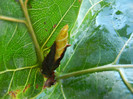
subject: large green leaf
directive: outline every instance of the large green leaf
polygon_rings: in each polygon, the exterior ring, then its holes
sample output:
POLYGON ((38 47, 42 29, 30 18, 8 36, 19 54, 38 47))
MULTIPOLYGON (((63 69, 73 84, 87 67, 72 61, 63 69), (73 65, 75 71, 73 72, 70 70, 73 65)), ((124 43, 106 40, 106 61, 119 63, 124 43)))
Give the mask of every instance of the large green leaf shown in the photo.
POLYGON ((68 48, 64 58, 63 59, 60 66, 56 72, 57 76, 58 82, 55 86, 46 90, 38 98, 47 98, 52 99, 55 97, 58 99, 97 99, 133 99, 133 15, 132 10, 133 10, 132 6, 133 2, 132 0, 102 0, 104 1, 96 0, 84 0, 81 7, 80 12, 78 19, 77 24, 71 33, 70 38, 70 42, 72 46, 68 48), (88 7, 87 11, 84 7, 88 7))
POLYGON ((32 98, 40 94, 41 91, 43 90, 44 80, 43 76, 40 71, 40 64, 43 60, 43 51, 51 46, 55 40, 60 30, 64 25, 68 24, 69 26, 69 30, 70 32, 72 28, 77 18, 77 17, 81 2, 77 0, 22 0, 0 0, 0 82, 1 80, 0 87, 0 98, 22 98, 20 99, 28 98, 32 98))

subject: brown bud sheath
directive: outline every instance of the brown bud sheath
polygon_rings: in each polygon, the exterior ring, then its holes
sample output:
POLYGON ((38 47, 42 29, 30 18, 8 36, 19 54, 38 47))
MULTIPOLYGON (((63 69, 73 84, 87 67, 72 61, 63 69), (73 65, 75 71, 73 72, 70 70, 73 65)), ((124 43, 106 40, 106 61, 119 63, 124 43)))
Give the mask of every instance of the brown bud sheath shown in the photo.
POLYGON ((45 59, 42 64, 42 72, 45 76, 49 78, 54 76, 53 73, 54 75, 54 70, 59 66, 60 62, 64 55, 67 47, 68 47, 68 40, 67 42, 68 34, 68 25, 65 25, 60 31, 60 32, 57 38, 56 39, 56 40, 52 46, 51 49, 50 53, 49 53, 45 59))

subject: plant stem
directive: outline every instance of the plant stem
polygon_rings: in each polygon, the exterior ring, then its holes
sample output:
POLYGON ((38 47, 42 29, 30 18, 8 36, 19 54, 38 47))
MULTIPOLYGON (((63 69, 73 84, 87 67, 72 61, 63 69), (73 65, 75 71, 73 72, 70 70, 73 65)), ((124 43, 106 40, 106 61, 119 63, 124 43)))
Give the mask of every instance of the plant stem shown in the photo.
POLYGON ((42 63, 43 61, 43 55, 42 50, 41 50, 38 42, 34 31, 30 20, 27 8, 27 0, 25 4, 26 4, 25 6, 22 0, 20 0, 20 3, 24 12, 25 18, 26 18, 27 26, 29 30, 29 34, 30 34, 35 46, 37 54, 39 61, 39 63, 42 63))
POLYGON ((133 68, 133 65, 104 65, 106 66, 97 67, 89 69, 83 70, 78 71, 66 74, 65 74, 61 76, 57 77, 57 80, 64 79, 69 77, 76 76, 81 74, 90 73, 98 72, 109 71, 115 71, 113 70, 118 71, 117 67, 118 68, 133 68))

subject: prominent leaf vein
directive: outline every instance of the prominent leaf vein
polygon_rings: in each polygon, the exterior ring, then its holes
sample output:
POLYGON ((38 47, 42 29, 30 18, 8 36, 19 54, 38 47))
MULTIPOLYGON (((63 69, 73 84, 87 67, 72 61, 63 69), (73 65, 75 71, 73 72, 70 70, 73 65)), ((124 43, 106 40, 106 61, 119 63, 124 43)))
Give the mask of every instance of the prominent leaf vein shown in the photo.
POLYGON ((9 91, 10 91, 13 80, 15 72, 15 70, 12 75, 12 77, 9 84, 7 92, 3 97, 5 97, 8 93, 9 95, 9 91))
POLYGON ((76 1, 77 0, 75 0, 65 13, 58 23, 49 36, 42 46, 41 49, 45 48, 44 47, 52 36, 55 31, 64 18, 70 10, 76 1))
POLYGON ((28 83, 30 76, 32 69, 33 68, 30 68, 29 73, 27 77, 27 78, 26 82, 22 91, 25 89, 28 83))
POLYGON ((123 73, 122 69, 118 69, 120 75, 123 81, 129 90, 133 93, 133 89, 131 85, 131 84, 128 83, 127 81, 128 80, 124 78, 126 78, 124 75, 124 71, 123 73))
POLYGON ((67 99, 64 92, 62 84, 61 83, 60 89, 61 87, 62 96, 63 94, 64 99, 67 99))
POLYGON ((21 68, 12 69, 8 69, 4 71, 1 71, 0 74, 1 74, 13 71, 18 71, 26 69, 30 69, 33 68, 38 67, 38 64, 35 64, 37 65, 23 67, 21 68))
POLYGON ((26 22, 27 21, 18 19, 5 16, 0 16, 0 20, 4 20, 13 22, 17 22, 26 24, 26 22))
POLYGON ((118 61, 123 51, 130 41, 132 38, 133 40, 133 32, 130 37, 126 42, 120 51, 115 60, 113 63, 114 64, 116 64, 118 61))
POLYGON ((38 69, 37 68, 35 75, 35 79, 33 80, 34 84, 33 82, 34 90, 33 88, 31 95, 30 93, 31 97, 35 89, 36 85, 35 85, 37 73, 38 73, 38 69))
POLYGON ((13 33, 7 44, 7 47, 13 38, 17 30, 18 26, 18 24, 17 24, 13 33))

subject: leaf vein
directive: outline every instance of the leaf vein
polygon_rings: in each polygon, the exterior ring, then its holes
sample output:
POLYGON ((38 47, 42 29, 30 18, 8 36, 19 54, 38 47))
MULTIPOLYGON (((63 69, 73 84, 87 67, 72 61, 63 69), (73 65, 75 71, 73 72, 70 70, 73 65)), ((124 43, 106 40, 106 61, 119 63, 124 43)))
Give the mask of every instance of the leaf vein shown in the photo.
POLYGON ((68 9, 60 20, 57 25, 53 30, 47 39, 42 46, 41 49, 43 49, 45 45, 46 45, 48 41, 52 36, 59 25, 64 18, 70 10, 76 1, 77 0, 74 0, 74 1, 70 7, 68 9))
POLYGON ((13 71, 20 71, 21 70, 34 68, 38 66, 38 64, 35 64, 37 65, 23 67, 23 68, 12 69, 8 69, 4 71, 1 71, 0 74, 1 74, 13 71))
POLYGON ((64 92, 62 84, 61 83, 60 89, 61 87, 62 96, 63 94, 64 99, 67 99, 64 92))
POLYGON ((10 45, 9 44, 12 40, 17 30, 18 26, 18 24, 17 24, 13 33, 6 46, 10 45))

